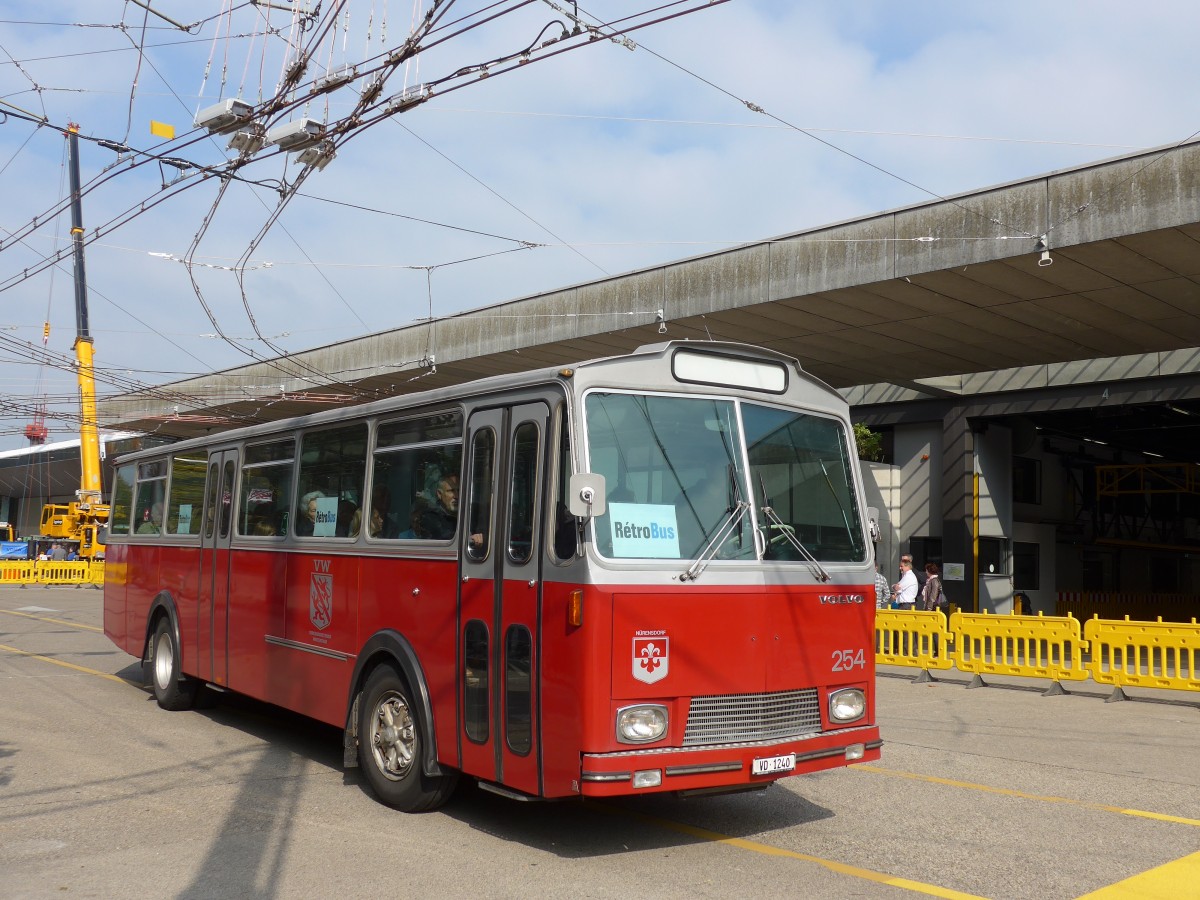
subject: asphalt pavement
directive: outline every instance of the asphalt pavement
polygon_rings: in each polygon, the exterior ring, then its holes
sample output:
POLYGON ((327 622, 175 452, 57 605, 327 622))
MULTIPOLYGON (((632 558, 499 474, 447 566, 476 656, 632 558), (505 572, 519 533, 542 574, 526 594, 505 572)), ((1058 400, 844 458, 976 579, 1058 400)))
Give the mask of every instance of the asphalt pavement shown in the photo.
POLYGON ((784 780, 765 792, 685 800, 652 795, 609 802, 522 803, 490 795, 469 783, 439 812, 406 816, 377 804, 355 771, 342 771, 339 731, 248 699, 227 696, 211 708, 171 714, 157 708, 136 661, 113 647, 101 633, 101 591, 64 588, 0 588, 0 898, 271 898, 347 896, 713 898, 975 897, 1044 900, 1200 897, 1200 696, 1131 690, 1131 702, 1105 703, 1112 689, 1085 681, 1063 696, 1043 696, 1044 681, 999 678, 976 690, 952 672, 929 684, 913 684, 911 671, 888 667, 877 678, 878 712, 885 744, 880 762, 784 780))

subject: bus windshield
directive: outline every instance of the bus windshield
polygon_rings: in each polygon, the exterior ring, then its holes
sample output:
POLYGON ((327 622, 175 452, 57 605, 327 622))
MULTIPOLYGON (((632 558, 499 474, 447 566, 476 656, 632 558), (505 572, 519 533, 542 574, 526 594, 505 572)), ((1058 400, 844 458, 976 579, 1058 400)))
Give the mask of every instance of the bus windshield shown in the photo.
POLYGON ((862 561, 865 557, 864 539, 854 496, 852 458, 839 420, 740 400, 596 391, 585 400, 589 469, 606 477, 606 513, 594 521, 596 545, 603 556, 620 559, 761 559, 784 560, 862 561))

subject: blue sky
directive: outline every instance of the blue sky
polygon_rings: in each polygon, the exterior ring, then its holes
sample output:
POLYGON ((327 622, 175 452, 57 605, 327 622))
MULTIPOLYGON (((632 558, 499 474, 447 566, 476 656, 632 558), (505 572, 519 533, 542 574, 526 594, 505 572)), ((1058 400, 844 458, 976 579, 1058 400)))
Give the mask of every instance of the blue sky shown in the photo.
MULTIPOLYGON (((699 253, 1181 140, 1200 129, 1193 88, 1200 70, 1200 5, 1184 2, 1085 2, 980 4, 735 0, 634 34, 635 51, 604 41, 439 96, 354 138, 325 170, 311 176, 255 249, 244 281, 255 322, 275 346, 296 350, 410 323, 432 312, 440 316, 699 253)), ((215 21, 191 36, 165 28, 147 31, 139 59, 144 10, 118 0, 6 2, 0 14, 0 99, 60 124, 75 120, 83 133, 151 151, 162 143, 148 132, 151 119, 175 125, 179 139, 158 149, 211 165, 226 158, 223 141, 187 142, 195 110, 217 100, 221 70, 228 72, 225 93, 253 97, 260 69, 269 90, 281 67, 281 40, 214 39, 215 21)), ((250 352, 271 353, 255 337, 230 265, 245 252, 276 202, 271 180, 295 175, 273 158, 242 170, 266 186, 231 185, 196 253, 199 299, 180 259, 213 207, 217 183, 196 184, 87 246, 87 262, 96 362, 139 382, 155 383, 247 362, 248 356, 218 339, 201 303, 250 352)), ((69 354, 75 331, 70 264, 22 280, 18 273, 68 241, 66 219, 44 225, 0 254, 1 335, 39 344, 43 319, 51 321, 50 350, 69 354)), ((63 138, 11 116, 0 121, 0 238, 43 216, 63 194, 63 138)), ((537 4, 419 56, 393 85, 420 83, 523 47, 559 13, 537 4)), ((388 8, 387 46, 397 46, 408 27, 412 4, 348 0, 335 40, 320 53, 320 65, 356 62, 383 45, 383 10, 388 8)), ((147 165, 115 175, 84 198, 84 227, 101 225, 138 202, 159 199, 174 170, 147 165)), ((0 405, 45 394, 61 410, 74 390, 69 374, 36 365, 10 343, 0 350, 0 405)), ((156 0, 152 6, 180 22, 221 13, 223 4, 156 0)), ((22 446, 26 416, 0 412, 0 449, 22 446)), ((308 109, 314 118, 343 116, 355 98, 352 88, 308 109)), ((82 168, 87 183, 116 157, 85 141, 82 168)), ((609 16, 650 6, 614 0, 587 10, 609 16)), ((238 0, 234 33, 247 34, 256 16, 238 0)), ((69 437, 71 425, 51 422, 55 437, 69 437)))

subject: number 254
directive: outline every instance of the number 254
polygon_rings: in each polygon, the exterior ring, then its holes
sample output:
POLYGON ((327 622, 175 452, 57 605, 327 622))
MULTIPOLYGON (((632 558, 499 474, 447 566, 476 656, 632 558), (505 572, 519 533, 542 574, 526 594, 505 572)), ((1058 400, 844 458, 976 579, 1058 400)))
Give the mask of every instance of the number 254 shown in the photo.
POLYGON ((864 650, 860 648, 856 650, 850 649, 832 651, 832 672, 849 671, 857 667, 865 668, 865 661, 864 650))

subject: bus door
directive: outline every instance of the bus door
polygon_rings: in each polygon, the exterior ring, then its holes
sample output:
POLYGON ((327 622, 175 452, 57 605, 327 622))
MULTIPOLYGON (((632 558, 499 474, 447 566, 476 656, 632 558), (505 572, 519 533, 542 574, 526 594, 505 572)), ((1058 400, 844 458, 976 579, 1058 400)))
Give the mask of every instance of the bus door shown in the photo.
POLYGON ((546 480, 548 403, 534 402, 508 408, 487 410, 473 414, 468 423, 468 450, 460 518, 461 593, 460 598, 460 743, 465 771, 533 796, 541 793, 539 679, 542 508, 546 480))
POLYGON ((237 449, 210 452, 205 493, 205 506, 201 540, 200 580, 197 605, 198 677, 217 684, 228 684, 228 614, 231 579, 231 560, 230 543, 233 514, 234 480, 237 469, 237 449))

